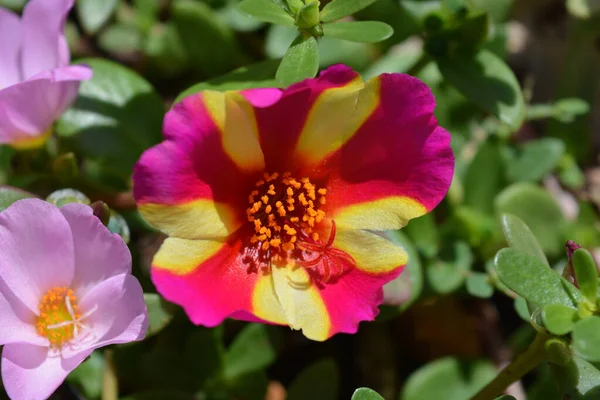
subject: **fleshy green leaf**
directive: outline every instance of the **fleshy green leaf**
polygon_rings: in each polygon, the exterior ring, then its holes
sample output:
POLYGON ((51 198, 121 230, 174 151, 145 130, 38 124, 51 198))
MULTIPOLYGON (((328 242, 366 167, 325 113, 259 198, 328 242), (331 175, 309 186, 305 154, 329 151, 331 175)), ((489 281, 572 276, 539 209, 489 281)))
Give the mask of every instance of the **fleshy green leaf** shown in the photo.
POLYGON ((429 213, 415 219, 411 220, 409 224, 402 229, 411 239, 418 250, 428 257, 433 257, 438 253, 440 245, 439 240, 439 230, 436 224, 433 214, 429 213))
MULTIPOLYGON (((162 100, 147 81, 133 71, 114 62, 102 59, 86 59, 81 61, 90 66, 94 73, 91 79, 81 83, 78 97, 72 108, 63 115, 56 126, 56 132, 63 138, 72 137, 84 155, 95 159, 105 168, 117 172, 126 188, 133 166, 143 151, 162 140, 161 128, 164 111, 162 100)), ((91 173, 86 164, 81 173, 91 173)))
POLYGON ((106 51, 114 53, 129 53, 139 51, 141 48, 143 39, 142 34, 136 27, 125 24, 114 24, 103 30, 98 39, 99 45, 106 51))
POLYGON ((501 217, 502 228, 505 236, 510 247, 515 249, 521 252, 535 257, 544 263, 549 266, 548 261, 544 253, 535 236, 524 222, 519 217, 505 212, 501 217))
POLYGON ((308 399, 315 400, 329 400, 338 398, 339 374, 338 369, 334 361, 330 359, 324 359, 313 364, 302 371, 292 382, 289 388, 287 400, 304 400, 308 399))
POLYGON ((572 331, 577 317, 577 311, 569 307, 558 304, 548 304, 543 309, 542 318, 547 329, 554 334, 559 335, 564 335, 572 331))
POLYGON ((456 242, 450 254, 440 253, 441 258, 428 265, 426 269, 426 274, 432 288, 437 292, 443 294, 451 293, 461 287, 466 278, 467 274, 471 267, 473 262, 473 256, 470 248, 465 242, 456 242))
POLYGON ((585 248, 579 248, 573 253, 572 262, 579 289, 586 298, 592 302, 596 302, 598 291, 598 270, 594 259, 590 253, 585 248))
POLYGON ((479 272, 472 272, 467 278, 465 283, 467 292, 472 295, 477 297, 484 298, 488 298, 492 296, 494 291, 493 286, 489 283, 489 279, 487 274, 479 272))
POLYGON ((83 204, 90 205, 91 201, 85 194, 77 190, 68 188, 66 189, 60 189, 49 194, 46 201, 59 207, 71 203, 79 203, 83 204))
POLYGON ((130 240, 130 230, 126 220, 118 213, 111 209, 111 215, 107 227, 110 232, 120 235, 124 242, 128 244, 130 240))
POLYGON ((276 73, 276 79, 281 85, 286 87, 294 83, 316 76, 319 67, 317 45, 315 37, 306 37, 299 35, 290 46, 286 52, 276 73))
POLYGON ((333 0, 325 6, 321 12, 321 21, 326 23, 329 22, 334 21, 353 14, 362 9, 365 8, 377 0, 333 0))
POLYGON ((152 293, 144 293, 144 299, 147 307, 149 324, 148 328, 147 337, 157 333, 167 325, 174 316, 166 309, 162 299, 158 294, 152 293))
POLYGON ((225 376, 229 379, 233 379, 248 373, 264 369, 274 361, 276 357, 276 352, 270 340, 267 326, 262 324, 250 324, 238 334, 234 341, 228 349, 225 358, 225 376))
POLYGON ((356 389, 351 398, 351 400, 384 400, 383 397, 373 390, 368 388, 362 388, 356 389))
POLYGON ((600 317, 596 316, 591 316, 576 323, 573 332, 573 348, 581 357, 590 362, 600 362, 600 317))
POLYGON ((519 183, 510 186, 501 192, 497 197, 495 201, 496 210, 499 214, 508 213, 515 215, 523 220, 532 231, 544 252, 549 255, 554 255, 562 251, 564 240, 564 232, 566 221, 558 204, 554 198, 546 191, 542 187, 527 183, 519 183))
POLYGON ((437 59, 438 66, 444 78, 453 85, 470 100, 477 105, 496 116, 514 130, 518 129, 521 125, 525 116, 524 101, 520 86, 513 72, 505 62, 493 53, 485 49, 481 49, 478 53, 471 57, 456 54, 437 59))
POLYGON ((104 0, 100 1, 96 0, 77 0, 77 10, 79 19, 85 31, 89 34, 94 34, 105 24, 114 12, 119 2, 118 0, 104 0))
POLYGON ((467 363, 462 363, 454 358, 444 358, 432 362, 419 369, 409 377, 399 399, 404 400, 423 400, 427 399, 464 400, 469 398, 473 395, 496 376, 497 372, 496 368, 489 362, 485 361, 479 361, 467 363))
POLYGON ((244 0, 239 5, 239 9, 261 21, 288 26, 294 26, 294 18, 282 7, 281 3, 271 0, 244 0))
POLYGON ((517 297, 514 302, 514 306, 515 310, 520 317, 525 321, 529 323, 531 320, 530 313, 528 307, 527 302, 524 298, 520 297, 517 297))
POLYGON ((35 195, 18 188, 13 187, 5 185, 0 185, 0 212, 3 211, 15 202, 22 199, 35 197, 35 195))
POLYGON ((351 22, 342 22, 323 25, 323 32, 325 37, 329 37, 356 42, 369 43, 373 43, 385 40, 393 35, 393 28, 389 25, 385 23, 377 21, 353 21, 351 22))
POLYGON ((561 140, 553 138, 544 138, 537 140, 528 142, 524 145, 520 154, 507 163, 507 177, 514 182, 522 182, 526 181, 533 182, 537 182, 552 171, 557 165, 566 148, 561 140))
POLYGON ((526 299, 542 307, 549 304, 560 304, 575 309, 582 298, 581 293, 572 285, 536 257, 522 253, 512 248, 506 248, 499 251, 495 259, 496 267, 499 278, 511 289, 526 299))
POLYGON ((495 400, 517 400, 516 398, 510 395, 503 395, 501 396, 494 399, 495 400))
POLYGON ((83 390, 83 392, 87 398, 92 399, 100 398, 102 391, 102 378, 104 367, 104 358, 100 352, 94 351, 89 357, 69 374, 67 378, 68 382, 75 385, 83 390))
POLYGON ((483 213, 492 213, 493 209, 494 199, 504 186, 504 162, 501 151, 501 147, 499 142, 488 140, 480 145, 467 171, 464 182, 464 200, 465 204, 483 213))

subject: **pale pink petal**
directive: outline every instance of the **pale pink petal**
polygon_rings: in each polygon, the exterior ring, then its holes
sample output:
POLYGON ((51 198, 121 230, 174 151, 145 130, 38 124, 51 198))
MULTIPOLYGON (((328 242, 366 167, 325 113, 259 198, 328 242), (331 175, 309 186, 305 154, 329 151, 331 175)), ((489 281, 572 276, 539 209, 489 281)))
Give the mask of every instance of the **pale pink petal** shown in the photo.
POLYGON ((28 400, 43 400, 48 398, 60 385, 69 373, 94 351, 90 349, 78 353, 71 357, 66 359, 59 356, 48 357, 48 348, 29 344, 10 344, 5 346, 2 352, 2 361, 1 370, 3 383, 6 391, 10 398, 28 400))
POLYGON ((0 90, 3 88, 19 82, 21 78, 19 62, 19 52, 21 41, 21 27, 19 17, 15 14, 7 10, 0 8, 0 90))
POLYGON ((4 282, 0 280, 0 345, 12 343, 27 343, 36 344, 41 346, 48 345, 48 341, 37 333, 33 323, 37 316, 19 300, 19 298, 7 288, 4 282))
POLYGON ((119 274, 131 273, 131 255, 127 246, 119 235, 110 232, 93 213, 91 207, 76 203, 72 203, 62 207, 60 210, 70 225, 74 241, 75 257, 75 274, 72 287, 77 293, 86 293, 88 289, 94 287, 106 279, 119 274))
POLYGON ((84 66, 71 66, 44 72, 27 81, 16 84, 0 90, 0 144, 5 143, 9 144, 38 137, 48 132, 52 124, 71 104, 76 98, 80 80, 87 79, 91 76, 91 70, 84 66))
MULTIPOLYGON (((148 325, 147 310, 144 300, 142 288, 137 279, 129 274, 121 274, 110 278, 106 280, 82 295, 78 307, 82 314, 94 309, 96 309, 90 316, 83 320, 87 333, 93 333, 95 340, 81 344, 87 348, 96 348, 115 343, 124 343, 144 339, 148 325)), ((70 356, 71 350, 64 348, 62 353, 70 356)), ((82 336, 86 335, 85 330, 82 336)))
POLYGON ((22 18, 23 40, 21 57, 23 76, 26 79, 42 71, 62 67, 68 64, 69 60, 68 52, 65 48, 64 26, 69 10, 73 7, 74 0, 31 0, 24 9, 22 18))
POLYGON ((0 214, 0 273, 0 278, 6 284, 6 288, 14 294, 33 312, 37 314, 40 299, 45 292, 54 287, 61 286, 70 286, 74 273, 74 257, 73 240, 69 225, 57 207, 41 200, 35 199, 23 199, 14 203, 0 214))

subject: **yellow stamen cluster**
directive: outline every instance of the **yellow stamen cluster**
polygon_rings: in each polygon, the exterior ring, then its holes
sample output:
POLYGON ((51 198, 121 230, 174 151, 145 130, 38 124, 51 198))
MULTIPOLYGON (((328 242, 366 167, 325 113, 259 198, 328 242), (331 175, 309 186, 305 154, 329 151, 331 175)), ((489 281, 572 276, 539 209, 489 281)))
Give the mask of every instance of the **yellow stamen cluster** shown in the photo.
POLYGON ((247 209, 247 218, 254 226, 255 233, 250 240, 253 244, 259 243, 262 250, 273 248, 289 251, 295 248, 300 235, 310 236, 314 240, 318 240, 319 234, 313 230, 323 219, 326 213, 319 208, 326 203, 326 188, 318 188, 305 177, 298 180, 292 177, 291 173, 287 172, 281 175, 277 173, 265 173, 263 178, 256 183, 256 188, 250 194, 248 199, 251 206, 247 209))
POLYGON ((73 338, 74 330, 74 325, 72 324, 59 327, 51 327, 64 322, 71 321, 73 317, 70 313, 67 307, 66 297, 68 296, 75 318, 80 318, 76 302, 77 299, 72 290, 65 287, 56 287, 51 289, 43 296, 39 306, 40 315, 37 319, 36 326, 37 332, 48 339, 52 347, 60 348, 73 338))

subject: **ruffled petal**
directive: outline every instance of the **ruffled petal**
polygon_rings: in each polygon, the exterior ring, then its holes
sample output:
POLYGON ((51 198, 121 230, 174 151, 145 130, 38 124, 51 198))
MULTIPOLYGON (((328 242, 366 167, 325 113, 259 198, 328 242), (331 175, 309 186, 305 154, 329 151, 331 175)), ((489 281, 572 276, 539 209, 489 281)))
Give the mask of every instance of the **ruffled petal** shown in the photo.
POLYGON ((0 90, 21 81, 21 75, 19 63, 19 54, 21 43, 21 24, 18 16, 10 11, 5 9, 0 8, 0 90))
POLYGON ((51 132, 51 125, 71 104, 76 98, 80 80, 88 79, 91 75, 91 70, 83 66, 70 66, 56 70, 44 72, 31 79, 0 90, 0 144, 4 143, 20 148, 35 147, 43 144, 51 132))
POLYGON ((74 274, 74 255, 73 240, 70 227, 57 207, 41 200, 35 199, 24 199, 16 202, 0 214, 0 278, 6 284, 6 288, 16 296, 33 312, 37 314, 39 310, 39 302, 43 294, 51 288, 62 286, 70 287, 74 274))
POLYGON ((75 272, 72 287, 77 293, 85 293, 88 289, 97 285, 109 278, 117 275, 131 273, 131 255, 127 246, 119 235, 110 232, 93 213, 91 207, 82 204, 72 203, 61 207, 60 211, 69 223, 74 242, 75 266, 75 272))
POLYGON ((70 372, 74 369, 87 357, 91 354, 92 350, 83 351, 70 358, 63 358, 59 356, 48 357, 48 348, 29 344, 22 343, 5 345, 2 352, 1 372, 4 388, 11 399, 46 400, 60 386, 70 372))
MULTIPOLYGON (((327 208, 338 224, 356 228, 379 230, 400 229, 410 219, 415 218, 433 209, 447 193, 453 175, 454 159, 450 145, 450 134, 439 126, 433 115, 435 101, 429 88, 417 79, 407 75, 393 74, 384 74, 367 83, 365 90, 378 91, 379 104, 355 133, 340 149, 323 160, 322 165, 329 165, 327 208)), ((376 96, 373 92, 365 97, 376 96)))
MULTIPOLYGON (((226 236, 236 230, 244 220, 247 197, 258 173, 264 169, 264 158, 258 142, 258 135, 253 105, 238 92, 223 93, 207 91, 186 98, 166 114, 164 125, 164 132, 166 141, 145 152, 136 166, 134 173, 134 195, 144 218, 155 227, 172 236, 194 239, 226 236)), ((268 103, 277 97, 272 93, 265 99, 255 100, 268 103)))
POLYGON ((62 67, 68 64, 69 56, 64 33, 64 25, 68 14, 74 3, 74 0, 32 0, 24 7, 22 18, 22 29, 23 39, 21 59, 22 63, 23 78, 26 79, 42 71, 62 67))
MULTIPOLYGON (((345 99, 340 101, 344 105, 338 107, 347 108, 347 103, 354 100, 345 100, 356 96, 356 91, 362 87, 362 80, 358 74, 348 67, 341 65, 336 65, 321 72, 318 78, 304 80, 284 90, 280 100, 271 106, 255 110, 260 136, 261 147, 265 156, 266 169, 271 172, 284 172, 288 170, 294 172, 302 168, 294 157, 296 146, 302 135, 310 135, 308 129, 318 129, 319 133, 329 137, 330 133, 326 132, 327 128, 321 129, 316 126, 320 123, 329 125, 329 104, 319 99, 324 98, 345 99), (326 120, 319 120, 322 116, 326 120)), ((343 117, 349 118, 350 114, 343 117)))
POLYGON ((212 327, 218 325, 227 317, 253 314, 253 303, 254 289, 260 277, 258 273, 249 271, 249 265, 244 259, 241 241, 227 242, 207 240, 187 240, 167 237, 153 260, 152 279, 159 293, 169 301, 182 306, 193 323, 212 327))

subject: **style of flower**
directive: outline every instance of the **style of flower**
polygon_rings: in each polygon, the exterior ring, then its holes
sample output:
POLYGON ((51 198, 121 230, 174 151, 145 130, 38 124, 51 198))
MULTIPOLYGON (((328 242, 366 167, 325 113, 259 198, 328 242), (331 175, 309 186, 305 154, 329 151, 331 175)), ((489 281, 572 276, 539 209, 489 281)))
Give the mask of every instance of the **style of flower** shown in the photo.
POLYGON ((11 11, 0 7, 0 144, 9 144, 16 148, 30 148, 42 145, 51 134, 51 125, 73 102, 77 94, 80 81, 89 79, 92 74, 91 69, 85 66, 75 65, 69 66, 70 54, 64 34, 64 26, 67 15, 75 0, 31 0, 25 7, 21 19, 11 11))
POLYGON ((445 195, 452 179, 454 160, 449 144, 450 137, 433 116, 435 102, 429 87, 409 75, 385 74, 365 82, 352 69, 339 65, 326 69, 317 79, 308 79, 284 90, 264 89, 221 93, 208 90, 186 98, 165 115, 164 142, 144 152, 134 171, 134 194, 143 218, 169 236, 154 257, 151 274, 158 291, 168 300, 183 307, 194 324, 217 326, 225 317, 287 325, 300 330, 310 339, 324 340, 339 332, 355 333, 360 321, 375 319, 382 299, 382 286, 400 273, 407 260, 404 250, 371 231, 394 230, 435 207, 445 195))
POLYGON ((1 372, 4 387, 11 399, 35 400, 48 398, 64 380, 66 376, 97 348, 111 344, 141 340, 145 335, 148 323, 147 312, 140 283, 131 274, 131 254, 122 239, 108 230, 93 214, 91 208, 82 204, 69 204, 59 208, 49 203, 35 199, 25 199, 16 202, 0 214, 0 344, 4 346, 2 353, 1 372))

